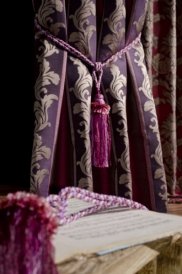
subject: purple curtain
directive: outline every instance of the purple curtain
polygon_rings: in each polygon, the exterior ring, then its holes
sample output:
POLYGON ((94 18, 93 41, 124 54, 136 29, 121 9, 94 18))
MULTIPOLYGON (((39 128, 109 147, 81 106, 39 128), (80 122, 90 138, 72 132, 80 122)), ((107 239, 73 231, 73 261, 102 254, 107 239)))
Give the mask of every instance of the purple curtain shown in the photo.
MULTIPOLYGON (((106 102, 111 106, 110 120, 112 131, 112 159, 110 168, 93 168, 91 163, 90 128, 90 106, 94 91, 91 69, 79 59, 69 54, 44 37, 36 29, 35 36, 37 55, 37 79, 35 85, 35 102, 34 106, 35 116, 34 142, 32 156, 31 191, 46 196, 50 192, 58 192, 63 186, 72 185, 103 193, 119 195, 135 200, 145 205, 150 209, 165 212, 166 208, 166 184, 158 124, 155 107, 145 62, 145 56, 142 41, 136 44, 119 58, 115 59, 104 67, 104 71, 102 79, 102 89, 106 102)), ((143 26, 149 2, 142 0, 123 1, 119 0, 103 1, 90 0, 66 1, 34 0, 35 16, 41 26, 49 31, 54 35, 66 41, 93 61, 103 62, 108 58, 135 40, 139 33, 143 31, 143 26)))

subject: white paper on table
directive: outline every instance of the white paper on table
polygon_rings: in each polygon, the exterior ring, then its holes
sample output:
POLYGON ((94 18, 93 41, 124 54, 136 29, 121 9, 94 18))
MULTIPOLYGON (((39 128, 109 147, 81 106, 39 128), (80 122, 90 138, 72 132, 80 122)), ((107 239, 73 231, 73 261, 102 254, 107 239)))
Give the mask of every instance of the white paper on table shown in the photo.
MULTIPOLYGON (((141 244, 163 238, 173 235, 177 233, 182 233, 182 217, 174 215, 154 212, 145 210, 128 210, 113 210, 99 213, 84 217, 69 224, 59 227, 57 232, 53 240, 53 242, 55 249, 55 262, 59 263, 74 256, 74 255, 83 254, 96 253, 100 255, 121 249, 127 248, 132 246, 141 244)), ((79 210, 83 208, 78 206, 79 210)), ((71 209, 71 201, 69 205, 71 209)))

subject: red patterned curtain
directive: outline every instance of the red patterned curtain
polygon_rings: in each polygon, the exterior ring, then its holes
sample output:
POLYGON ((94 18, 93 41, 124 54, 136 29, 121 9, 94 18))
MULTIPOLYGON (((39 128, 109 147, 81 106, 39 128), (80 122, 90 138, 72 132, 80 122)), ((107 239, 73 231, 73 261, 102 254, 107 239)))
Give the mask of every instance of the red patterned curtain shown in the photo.
POLYGON ((180 0, 149 0, 148 14, 145 29, 145 44, 146 48, 147 64, 151 79, 152 88, 155 101, 159 124, 162 145, 163 157, 169 194, 171 195, 182 194, 182 1, 180 0))

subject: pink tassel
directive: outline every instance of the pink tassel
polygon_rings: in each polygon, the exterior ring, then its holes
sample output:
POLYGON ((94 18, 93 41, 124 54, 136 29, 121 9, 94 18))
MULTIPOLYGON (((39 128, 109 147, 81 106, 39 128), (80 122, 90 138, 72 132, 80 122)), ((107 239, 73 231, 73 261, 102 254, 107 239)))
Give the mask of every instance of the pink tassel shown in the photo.
POLYGON ((91 136, 92 158, 92 165, 96 167, 104 168, 105 167, 109 167, 110 163, 111 141, 111 135, 109 121, 109 116, 110 106, 105 103, 103 95, 98 93, 95 98, 94 102, 91 103, 92 118, 91 119, 91 136))

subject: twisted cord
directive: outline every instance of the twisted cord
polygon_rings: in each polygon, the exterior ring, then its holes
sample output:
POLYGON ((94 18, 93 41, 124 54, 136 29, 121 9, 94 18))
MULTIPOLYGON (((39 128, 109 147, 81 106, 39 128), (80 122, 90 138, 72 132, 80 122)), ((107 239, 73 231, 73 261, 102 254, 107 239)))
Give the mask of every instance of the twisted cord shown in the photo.
POLYGON ((63 189, 62 189, 58 195, 49 195, 47 199, 51 206, 55 209, 56 213, 59 218, 60 222, 61 225, 69 223, 82 217, 88 215, 95 213, 101 210, 106 209, 113 207, 127 207, 133 209, 147 209, 146 207, 139 203, 122 197, 118 197, 113 195, 98 194, 98 193, 91 192, 87 190, 75 187, 67 187, 63 189), (68 199, 70 199, 71 198, 76 198, 86 202, 92 203, 94 205, 92 206, 75 213, 66 216, 66 211, 68 204, 68 199))
POLYGON ((103 62, 104 63, 98 62, 93 62, 78 50, 74 47, 72 46, 68 43, 63 40, 58 38, 53 35, 47 30, 43 29, 41 25, 35 19, 35 24, 36 28, 40 31, 40 33, 44 35, 51 41, 73 55, 74 56, 81 60, 93 68, 93 73, 92 71, 93 78, 95 82, 97 93, 100 93, 101 79, 102 81, 103 71, 103 67, 104 67, 111 62, 112 62, 117 58, 121 58, 123 54, 130 50, 130 49, 140 41, 141 33, 130 43, 122 49, 117 52, 103 62))

